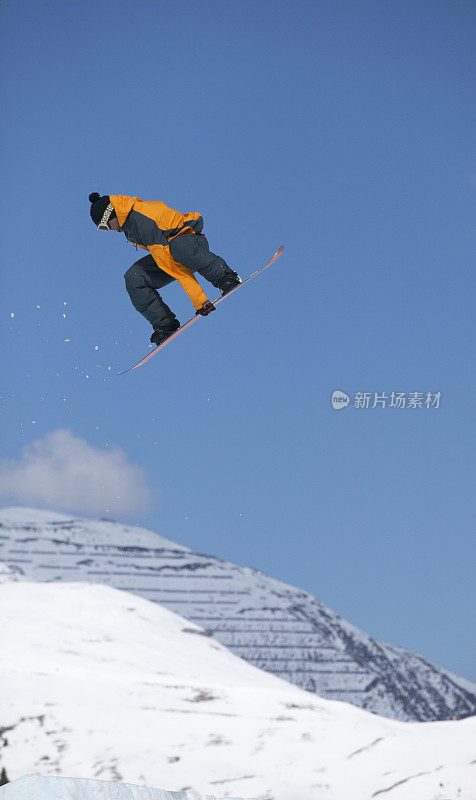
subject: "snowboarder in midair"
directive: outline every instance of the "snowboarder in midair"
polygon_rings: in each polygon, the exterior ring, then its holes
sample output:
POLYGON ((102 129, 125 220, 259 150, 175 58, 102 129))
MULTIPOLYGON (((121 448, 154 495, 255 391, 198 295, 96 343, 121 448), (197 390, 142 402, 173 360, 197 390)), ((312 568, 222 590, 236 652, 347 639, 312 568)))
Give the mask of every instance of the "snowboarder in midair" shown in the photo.
POLYGON ((126 289, 134 306, 154 327, 151 343, 160 344, 179 328, 180 324, 175 315, 163 301, 157 290, 177 279, 191 299, 197 314, 207 315, 215 309, 192 273, 197 272, 221 291, 223 296, 241 283, 237 271, 232 270, 220 256, 210 252, 207 238, 202 234, 203 218, 199 212, 181 213, 158 201, 143 201, 139 198, 121 195, 101 196, 96 192, 89 195, 91 218, 99 230, 112 230, 124 233, 127 239, 135 245, 149 251, 147 255, 132 264, 125 274, 126 289))

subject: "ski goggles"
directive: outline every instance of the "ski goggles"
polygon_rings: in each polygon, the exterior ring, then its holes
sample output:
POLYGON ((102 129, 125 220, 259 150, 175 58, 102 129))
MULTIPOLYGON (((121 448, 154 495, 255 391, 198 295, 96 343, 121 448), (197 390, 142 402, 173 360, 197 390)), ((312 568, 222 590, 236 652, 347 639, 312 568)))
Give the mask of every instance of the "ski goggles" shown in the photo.
POLYGON ((114 210, 113 206, 110 202, 106 208, 100 221, 97 226, 98 230, 110 230, 109 225, 109 220, 114 210))

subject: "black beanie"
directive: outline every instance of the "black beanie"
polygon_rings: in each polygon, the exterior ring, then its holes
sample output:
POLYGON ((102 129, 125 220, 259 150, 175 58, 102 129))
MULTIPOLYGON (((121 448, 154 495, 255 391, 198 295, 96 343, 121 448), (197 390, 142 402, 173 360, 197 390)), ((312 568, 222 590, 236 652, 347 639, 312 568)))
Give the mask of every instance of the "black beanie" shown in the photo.
MULTIPOLYGON (((110 196, 101 196, 96 192, 89 195, 89 200, 91 204, 90 211, 90 215, 93 221, 97 226, 100 222, 107 207, 110 203, 110 196)), ((117 215, 113 211, 110 218, 112 218, 117 215)))

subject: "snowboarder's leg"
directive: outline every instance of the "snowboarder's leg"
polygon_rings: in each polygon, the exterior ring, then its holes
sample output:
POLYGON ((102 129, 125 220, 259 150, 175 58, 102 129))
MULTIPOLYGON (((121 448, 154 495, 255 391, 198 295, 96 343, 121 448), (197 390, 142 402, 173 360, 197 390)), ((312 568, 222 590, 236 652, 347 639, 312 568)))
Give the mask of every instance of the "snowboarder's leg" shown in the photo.
MULTIPOLYGON (((197 272, 216 287, 221 289, 223 283, 237 275, 226 263, 224 259, 210 251, 208 241, 204 235, 183 234, 176 237, 170 241, 170 252, 173 258, 183 266, 197 272)), ((239 278, 235 283, 239 283, 239 278)))
POLYGON ((148 254, 133 264, 126 272, 124 276, 127 290, 134 306, 156 329, 160 326, 172 324, 177 319, 171 310, 164 302, 156 290, 172 282, 174 278, 166 273, 158 267, 152 255, 148 254))

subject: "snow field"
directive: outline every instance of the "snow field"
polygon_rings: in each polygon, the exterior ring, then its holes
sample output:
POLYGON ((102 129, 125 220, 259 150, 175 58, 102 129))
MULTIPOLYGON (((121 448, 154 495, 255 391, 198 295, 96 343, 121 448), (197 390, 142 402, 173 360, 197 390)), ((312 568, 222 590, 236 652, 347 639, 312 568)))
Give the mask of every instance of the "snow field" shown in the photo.
POLYGON ((10 780, 35 772, 45 776, 66 775, 76 778, 95 778, 226 797, 254 797, 269 800, 366 800, 383 792, 391 800, 438 800, 452 796, 467 800, 475 800, 476 771, 474 747, 476 719, 441 723, 404 723, 381 718, 344 703, 324 700, 255 668, 240 659, 188 621, 152 602, 102 585, 78 583, 17 583, 1 584, 2 651, 0 695, 1 727, 7 729, 8 746, 0 749, 0 765, 6 767, 10 780))

